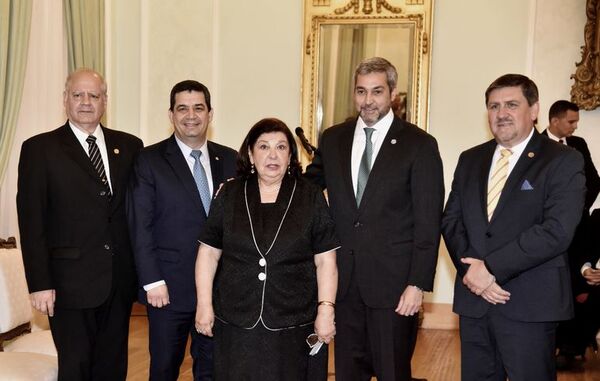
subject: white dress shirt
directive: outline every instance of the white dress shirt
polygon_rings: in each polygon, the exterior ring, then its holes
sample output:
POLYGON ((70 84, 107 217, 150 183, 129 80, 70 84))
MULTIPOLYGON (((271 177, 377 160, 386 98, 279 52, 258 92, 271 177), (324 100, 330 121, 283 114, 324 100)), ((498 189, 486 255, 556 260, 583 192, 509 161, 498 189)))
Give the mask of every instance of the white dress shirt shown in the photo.
POLYGON ((525 148, 529 142, 534 133, 533 128, 532 130, 526 139, 520 143, 510 148, 504 147, 499 144, 497 144, 492 160, 492 164, 488 176, 488 184, 499 159, 501 155, 500 152, 503 149, 508 149, 513 153, 509 158, 508 171, 507 178, 514 168, 525 148))
MULTIPOLYGON (((204 167, 206 174, 208 182, 210 193, 212 196, 214 187, 213 185, 211 168, 210 167, 210 159, 206 143, 201 147, 199 149, 202 153, 200 160, 201 165, 204 167)), ((193 176, 193 168, 195 163, 195 159, 190 155, 193 149, 188 146, 175 136, 175 139, 190 170, 193 176)), ((165 285, 166 283, 163 279, 155 282, 143 286, 144 290, 148 291, 161 285, 165 285)))
MULTIPOLYGON (((103 133, 102 128, 98 125, 95 130, 92 136, 96 137, 96 143, 99 149, 104 168, 111 192, 114 193, 113 191, 110 174, 110 169, 106 144, 103 133)), ((69 120, 69 125, 85 152, 89 156, 89 145, 86 140, 90 136, 91 135, 74 126, 69 120)))
MULTIPOLYGON (((369 127, 364 122, 360 116, 357 121, 353 139, 351 155, 351 167, 352 181, 355 195, 357 190, 357 181, 360 164, 366 143, 366 135, 363 128, 369 127)), ((391 108, 388 113, 380 120, 372 126, 370 128, 374 129, 371 139, 373 145, 373 149, 371 161, 371 166, 373 165, 377 157, 379 151, 390 128, 394 118, 394 115, 391 108)))

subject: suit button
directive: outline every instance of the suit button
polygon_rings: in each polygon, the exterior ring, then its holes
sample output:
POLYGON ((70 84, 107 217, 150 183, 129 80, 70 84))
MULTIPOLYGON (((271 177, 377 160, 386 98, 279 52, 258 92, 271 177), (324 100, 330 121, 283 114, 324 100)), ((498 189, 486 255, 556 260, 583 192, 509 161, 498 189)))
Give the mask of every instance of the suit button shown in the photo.
POLYGON ((104 247, 105 250, 110 250, 110 246, 107 244, 105 244, 104 247))
POLYGON ((99 195, 101 196, 105 196, 106 195, 106 191, 101 191, 99 195))
POLYGON ((261 271, 258 275, 258 279, 261 281, 264 281, 266 278, 266 274, 262 272, 261 271))
POLYGON ((361 226, 361 223, 357 221, 357 222, 354 223, 354 227, 357 228, 361 226))
POLYGON ((353 250, 350 250, 349 253, 349 255, 354 255, 354 254, 353 250))
POLYGON ((492 236, 493 235, 489 232, 486 232, 485 234, 487 238, 491 238, 492 236))
POLYGON ((259 265, 262 267, 264 267, 266 264, 266 260, 263 258, 262 257, 259 261, 259 265))

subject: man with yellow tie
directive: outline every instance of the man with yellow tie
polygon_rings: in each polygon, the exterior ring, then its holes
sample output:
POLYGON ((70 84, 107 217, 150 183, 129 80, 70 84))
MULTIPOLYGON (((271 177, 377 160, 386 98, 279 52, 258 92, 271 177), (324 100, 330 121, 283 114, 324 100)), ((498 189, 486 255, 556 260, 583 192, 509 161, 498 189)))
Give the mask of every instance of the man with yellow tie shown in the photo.
POLYGON ((491 381, 556 380, 554 357, 555 329, 558 321, 569 319, 573 313, 567 254, 567 250, 582 212, 585 192, 582 157, 580 153, 552 141, 535 130, 534 125, 539 109, 537 85, 526 76, 509 73, 496 79, 486 90, 485 96, 489 125, 494 139, 465 151, 460 156, 442 222, 442 231, 449 252, 457 271, 454 293, 454 310, 460 317, 462 381, 491 381))

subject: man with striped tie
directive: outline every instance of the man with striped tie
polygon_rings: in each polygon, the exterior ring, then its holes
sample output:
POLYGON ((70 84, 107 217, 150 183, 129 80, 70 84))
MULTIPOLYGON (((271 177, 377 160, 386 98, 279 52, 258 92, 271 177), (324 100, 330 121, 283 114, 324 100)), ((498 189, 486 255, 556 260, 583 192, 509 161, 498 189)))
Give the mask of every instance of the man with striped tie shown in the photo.
POLYGON ((194 80, 186 80, 176 84, 171 90, 168 114, 175 133, 161 142, 145 148, 136 159, 133 178, 128 193, 127 211, 139 280, 139 301, 147 305, 149 324, 150 380, 171 381, 177 380, 188 337, 192 336, 190 350, 193 361, 194 380, 212 380, 212 339, 195 331, 196 294, 195 279, 195 262, 199 244, 198 239, 207 219, 212 198, 221 183, 235 176, 237 153, 232 149, 207 140, 208 128, 213 116, 210 93, 206 86, 194 80))
POLYGON ((486 90, 485 97, 489 125, 494 139, 463 152, 460 156, 442 221, 443 236, 457 272, 454 293, 454 310, 460 317, 462 381, 485 381, 556 380, 554 347, 556 322, 572 318, 573 311, 567 254, 567 250, 582 213, 585 191, 585 178, 583 172, 583 159, 580 153, 552 141, 535 130, 534 125, 539 109, 537 85, 526 76, 509 73, 496 79, 486 90))
POLYGON ((58 354, 58 380, 125 380, 127 372, 127 359, 129 318, 136 291, 136 279, 125 214, 125 191, 135 154, 142 148, 141 140, 131 135, 106 128, 99 123, 107 103, 106 83, 100 74, 90 69, 80 69, 67 76, 64 93, 64 105, 68 120, 61 128, 32 137, 23 143, 19 164, 17 204, 21 245, 32 306, 49 317, 50 326, 58 354))

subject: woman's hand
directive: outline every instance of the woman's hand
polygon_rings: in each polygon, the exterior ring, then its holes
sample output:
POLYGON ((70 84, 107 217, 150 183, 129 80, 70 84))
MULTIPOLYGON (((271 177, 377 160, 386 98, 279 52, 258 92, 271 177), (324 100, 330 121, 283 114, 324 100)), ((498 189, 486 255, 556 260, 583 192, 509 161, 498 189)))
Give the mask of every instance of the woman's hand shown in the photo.
POLYGON ((212 331, 214 324, 214 311, 212 305, 206 306, 197 306, 196 312, 195 323, 195 328, 198 333, 209 337, 213 337, 213 333, 212 331))
POLYGON ((314 331, 318 336, 320 341, 329 344, 335 335, 336 332, 334 319, 335 317, 335 312, 334 307, 327 305, 318 306, 317 316, 314 325, 314 331))

